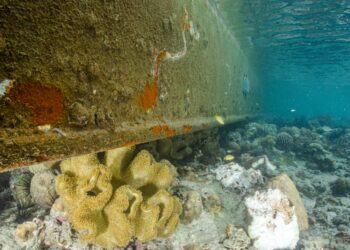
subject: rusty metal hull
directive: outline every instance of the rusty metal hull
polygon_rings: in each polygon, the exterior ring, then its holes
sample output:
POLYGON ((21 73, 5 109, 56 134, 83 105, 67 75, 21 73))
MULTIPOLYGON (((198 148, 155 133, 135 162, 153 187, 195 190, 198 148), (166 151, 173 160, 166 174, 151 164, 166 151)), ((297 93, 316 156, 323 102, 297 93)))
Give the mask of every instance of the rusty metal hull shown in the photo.
POLYGON ((238 121, 259 113, 260 93, 259 85, 244 53, 232 34, 225 27, 207 1, 97 1, 66 1, 60 4, 55 1, 29 2, 19 1, 4 1, 0 6, 0 60, 4 62, 0 66, 0 117, 0 172, 39 162, 65 158, 76 155, 106 150, 112 148, 140 143, 166 137, 189 133, 206 128, 238 121), (249 76, 251 93, 242 95, 242 82, 245 74, 249 76))

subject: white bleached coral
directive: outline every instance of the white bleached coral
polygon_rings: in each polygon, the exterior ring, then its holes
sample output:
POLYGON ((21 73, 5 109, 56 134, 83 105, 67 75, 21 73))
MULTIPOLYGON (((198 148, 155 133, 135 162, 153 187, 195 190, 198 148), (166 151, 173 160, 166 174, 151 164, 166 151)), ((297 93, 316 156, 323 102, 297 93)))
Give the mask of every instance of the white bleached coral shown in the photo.
POLYGON ((239 190, 244 194, 250 189, 255 186, 259 184, 263 184, 263 178, 261 172, 252 168, 247 170, 238 164, 233 162, 230 162, 219 167, 213 171, 216 175, 216 179, 219 180, 224 187, 231 187, 235 188, 239 190))
POLYGON ((254 195, 249 197, 245 200, 245 204, 248 210, 248 212, 251 218, 251 222, 248 228, 248 234, 254 241, 254 246, 259 250, 289 249, 293 249, 296 245, 299 239, 299 231, 297 219, 294 208, 290 203, 286 195, 284 195, 279 189, 268 189, 267 191, 261 192, 257 191, 254 195))
POLYGON ((242 165, 246 168, 252 168, 258 170, 258 169, 264 174, 268 176, 273 176, 276 172, 277 167, 271 163, 266 155, 261 155, 263 156, 259 156, 246 160, 242 165))
POLYGON ((237 228, 233 227, 232 234, 226 239, 223 242, 224 247, 227 249, 241 250, 250 249, 249 247, 251 246, 251 240, 245 231, 241 228, 237 228))

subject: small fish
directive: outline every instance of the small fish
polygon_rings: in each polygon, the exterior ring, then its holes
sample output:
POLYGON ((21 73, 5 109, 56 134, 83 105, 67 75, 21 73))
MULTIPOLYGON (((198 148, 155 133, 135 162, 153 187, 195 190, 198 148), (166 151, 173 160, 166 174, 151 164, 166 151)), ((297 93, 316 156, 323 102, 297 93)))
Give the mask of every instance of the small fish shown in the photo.
POLYGON ((290 112, 292 112, 292 113, 296 112, 296 109, 291 109, 290 112))
POLYGON ((224 118, 220 115, 215 115, 214 117, 217 122, 222 125, 226 124, 225 123, 224 118))
POLYGON ((233 155, 229 154, 225 156, 224 159, 226 161, 231 161, 235 159, 235 157, 233 155))
POLYGON ((47 132, 51 129, 51 125, 49 124, 45 124, 47 125, 39 125, 37 128, 38 130, 43 132, 47 132))

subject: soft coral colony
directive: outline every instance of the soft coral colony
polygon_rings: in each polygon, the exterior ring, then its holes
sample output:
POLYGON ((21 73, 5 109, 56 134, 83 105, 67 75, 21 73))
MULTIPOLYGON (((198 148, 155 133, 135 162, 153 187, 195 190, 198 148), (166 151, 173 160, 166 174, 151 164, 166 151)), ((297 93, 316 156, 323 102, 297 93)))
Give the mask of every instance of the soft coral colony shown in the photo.
POLYGON ((147 241, 159 237, 167 237, 173 233, 177 226, 182 208, 179 199, 171 195, 167 190, 173 183, 175 174, 169 162, 165 161, 156 162, 153 157, 148 151, 141 150, 133 160, 133 149, 129 147, 107 151, 104 158, 104 164, 100 163, 95 154, 75 157, 65 160, 61 164, 61 173, 56 179, 56 190, 68 209, 68 218, 73 227, 80 232, 80 239, 84 242, 107 248, 124 247, 135 237, 141 241, 147 241))

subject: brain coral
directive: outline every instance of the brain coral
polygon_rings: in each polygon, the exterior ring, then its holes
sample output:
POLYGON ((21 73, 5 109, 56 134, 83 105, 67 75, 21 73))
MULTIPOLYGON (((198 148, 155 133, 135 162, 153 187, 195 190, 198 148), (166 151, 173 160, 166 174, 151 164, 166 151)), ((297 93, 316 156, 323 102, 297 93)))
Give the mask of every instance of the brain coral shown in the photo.
POLYGON ((291 148, 293 145, 293 138, 289 133, 285 132, 282 132, 277 135, 276 144, 279 149, 285 150, 291 148))
POLYGON ((61 162, 61 173, 56 179, 56 190, 68 208, 68 218, 74 228, 81 233, 80 240, 107 248, 124 247, 134 237, 141 241, 147 241, 158 236, 167 237, 174 231, 179 221, 179 215, 182 209, 180 201, 165 190, 170 187, 174 180, 171 165, 167 162, 156 162, 147 150, 141 150, 133 160, 133 151, 129 147, 106 151, 104 164, 100 164, 95 154, 76 157, 61 162))

